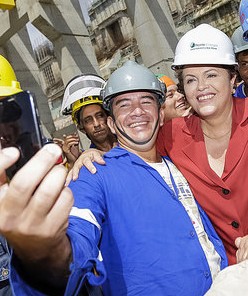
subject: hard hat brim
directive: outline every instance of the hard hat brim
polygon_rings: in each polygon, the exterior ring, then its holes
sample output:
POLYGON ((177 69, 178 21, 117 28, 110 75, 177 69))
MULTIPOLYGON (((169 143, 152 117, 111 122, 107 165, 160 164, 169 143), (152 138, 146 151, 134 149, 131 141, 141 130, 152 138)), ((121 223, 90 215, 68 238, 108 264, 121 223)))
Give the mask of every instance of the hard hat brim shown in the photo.
POLYGON ((8 87, 4 86, 0 86, 0 91, 1 97, 9 96, 22 92, 23 90, 19 88, 8 87))

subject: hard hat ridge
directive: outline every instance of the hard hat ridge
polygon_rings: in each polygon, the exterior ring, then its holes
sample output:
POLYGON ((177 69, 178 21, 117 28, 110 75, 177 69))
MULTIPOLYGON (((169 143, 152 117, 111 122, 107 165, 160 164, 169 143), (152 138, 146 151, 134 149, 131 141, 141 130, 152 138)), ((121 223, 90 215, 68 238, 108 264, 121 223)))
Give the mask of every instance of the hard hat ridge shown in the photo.
POLYGON ((68 83, 65 89, 61 110, 64 115, 72 114, 72 119, 75 124, 79 124, 77 114, 80 109, 85 106, 91 104, 102 104, 102 101, 100 97, 100 92, 105 82, 103 78, 97 75, 93 74, 82 74, 72 78, 68 83))
POLYGON ((192 29, 183 35, 179 41, 176 48, 174 61, 172 65, 172 69, 176 69, 182 67, 186 65, 202 64, 225 65, 236 65, 237 63, 235 59, 235 56, 232 43, 229 37, 223 32, 207 24, 202 24, 192 29))
POLYGON ((236 54, 248 49, 248 42, 246 42, 243 38, 243 30, 241 26, 239 26, 234 32, 231 38, 231 40, 233 44, 235 54, 236 54))
POLYGON ((157 79, 154 73, 144 66, 140 65, 133 61, 130 60, 126 62, 125 61, 124 65, 113 72, 106 83, 101 92, 101 96, 103 100, 103 106, 106 110, 110 111, 110 103, 113 97, 125 92, 136 91, 146 91, 153 92, 158 94, 158 100, 161 105, 164 101, 164 94, 166 89, 165 84, 157 79))
MULTIPOLYGON (((69 81, 65 88, 63 99, 62 103, 61 110, 62 111, 77 101, 85 97, 90 97, 97 96, 99 97, 102 87, 105 82, 105 80, 101 77, 97 75, 93 74, 82 74, 75 77, 69 81)), ((87 101, 87 104, 91 102, 87 101)), ((85 104, 86 105, 86 101, 85 104)))

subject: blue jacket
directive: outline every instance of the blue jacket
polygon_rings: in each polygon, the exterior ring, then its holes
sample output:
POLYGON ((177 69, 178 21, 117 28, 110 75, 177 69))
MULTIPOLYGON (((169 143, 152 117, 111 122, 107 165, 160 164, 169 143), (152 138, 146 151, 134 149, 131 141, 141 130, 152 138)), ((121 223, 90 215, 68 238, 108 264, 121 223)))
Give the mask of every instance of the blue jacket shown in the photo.
POLYGON ((235 97, 241 98, 245 98, 247 97, 244 92, 244 82, 243 82, 239 84, 235 91, 234 96, 235 97))
MULTIPOLYGON (((85 169, 81 170, 78 180, 70 184, 75 199, 75 203, 69 221, 68 233, 73 249, 73 262, 71 266, 71 274, 67 287, 66 295, 77 295, 83 282, 87 279, 90 284, 103 286, 105 296, 139 295, 146 296, 154 295, 159 296, 173 295, 182 296, 200 296, 205 294, 212 282, 209 266, 191 221, 183 206, 174 193, 167 185, 157 171, 135 155, 117 146, 105 155, 106 166, 97 165, 97 173, 93 176, 85 169), (97 277, 92 271, 93 265, 98 273, 97 277)), ((199 208, 204 227, 209 237, 222 259, 221 268, 228 266, 224 248, 205 213, 199 208)), ((15 279, 14 286, 20 296, 23 283, 15 272, 13 279, 15 279)), ((33 290, 29 290, 30 295, 40 295, 33 290)))
POLYGON ((10 252, 9 248, 5 239, 0 234, 0 296, 10 296, 12 295, 10 286, 9 281, 9 276, 10 270, 9 266, 10 258, 10 252))
POLYGON ((0 234, 0 282, 7 280, 9 277, 9 267, 10 253, 6 240, 0 234))

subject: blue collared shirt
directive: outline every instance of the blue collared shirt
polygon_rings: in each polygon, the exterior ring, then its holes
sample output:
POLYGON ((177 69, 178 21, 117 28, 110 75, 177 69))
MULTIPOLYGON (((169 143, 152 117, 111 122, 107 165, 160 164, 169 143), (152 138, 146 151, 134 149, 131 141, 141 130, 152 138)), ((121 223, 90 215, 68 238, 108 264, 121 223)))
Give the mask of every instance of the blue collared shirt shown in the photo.
MULTIPOLYGON (((68 235, 71 241, 73 252, 73 261, 71 265, 71 274, 67 286, 66 295, 77 295, 83 282, 87 279, 90 284, 102 285, 105 296, 116 295, 121 296, 141 295, 146 296, 155 295, 200 296, 205 294, 212 282, 209 266, 191 221, 185 209, 175 194, 164 181, 158 172, 137 156, 117 146, 105 154, 106 166, 97 165, 97 173, 93 176, 85 168, 81 169, 78 180, 69 184, 76 200, 69 219, 68 235), (98 275, 93 272, 93 266, 98 275)), ((221 269, 228 265, 224 248, 205 213, 199 208, 200 213, 205 230, 221 258, 221 269)), ((23 295, 20 290, 23 284, 20 279, 13 283, 18 295, 23 295)), ((36 295, 32 289, 32 295, 36 295)))

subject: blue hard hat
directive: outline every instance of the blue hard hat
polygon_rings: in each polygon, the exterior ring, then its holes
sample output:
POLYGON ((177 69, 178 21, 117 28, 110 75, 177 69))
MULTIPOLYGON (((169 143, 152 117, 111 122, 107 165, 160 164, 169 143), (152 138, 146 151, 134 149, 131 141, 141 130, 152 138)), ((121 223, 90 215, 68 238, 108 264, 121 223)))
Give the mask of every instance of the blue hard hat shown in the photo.
POLYGON ((246 41, 248 41, 248 1, 246 0, 241 0, 239 10, 240 21, 242 28, 244 32, 243 35, 243 39, 246 41))

